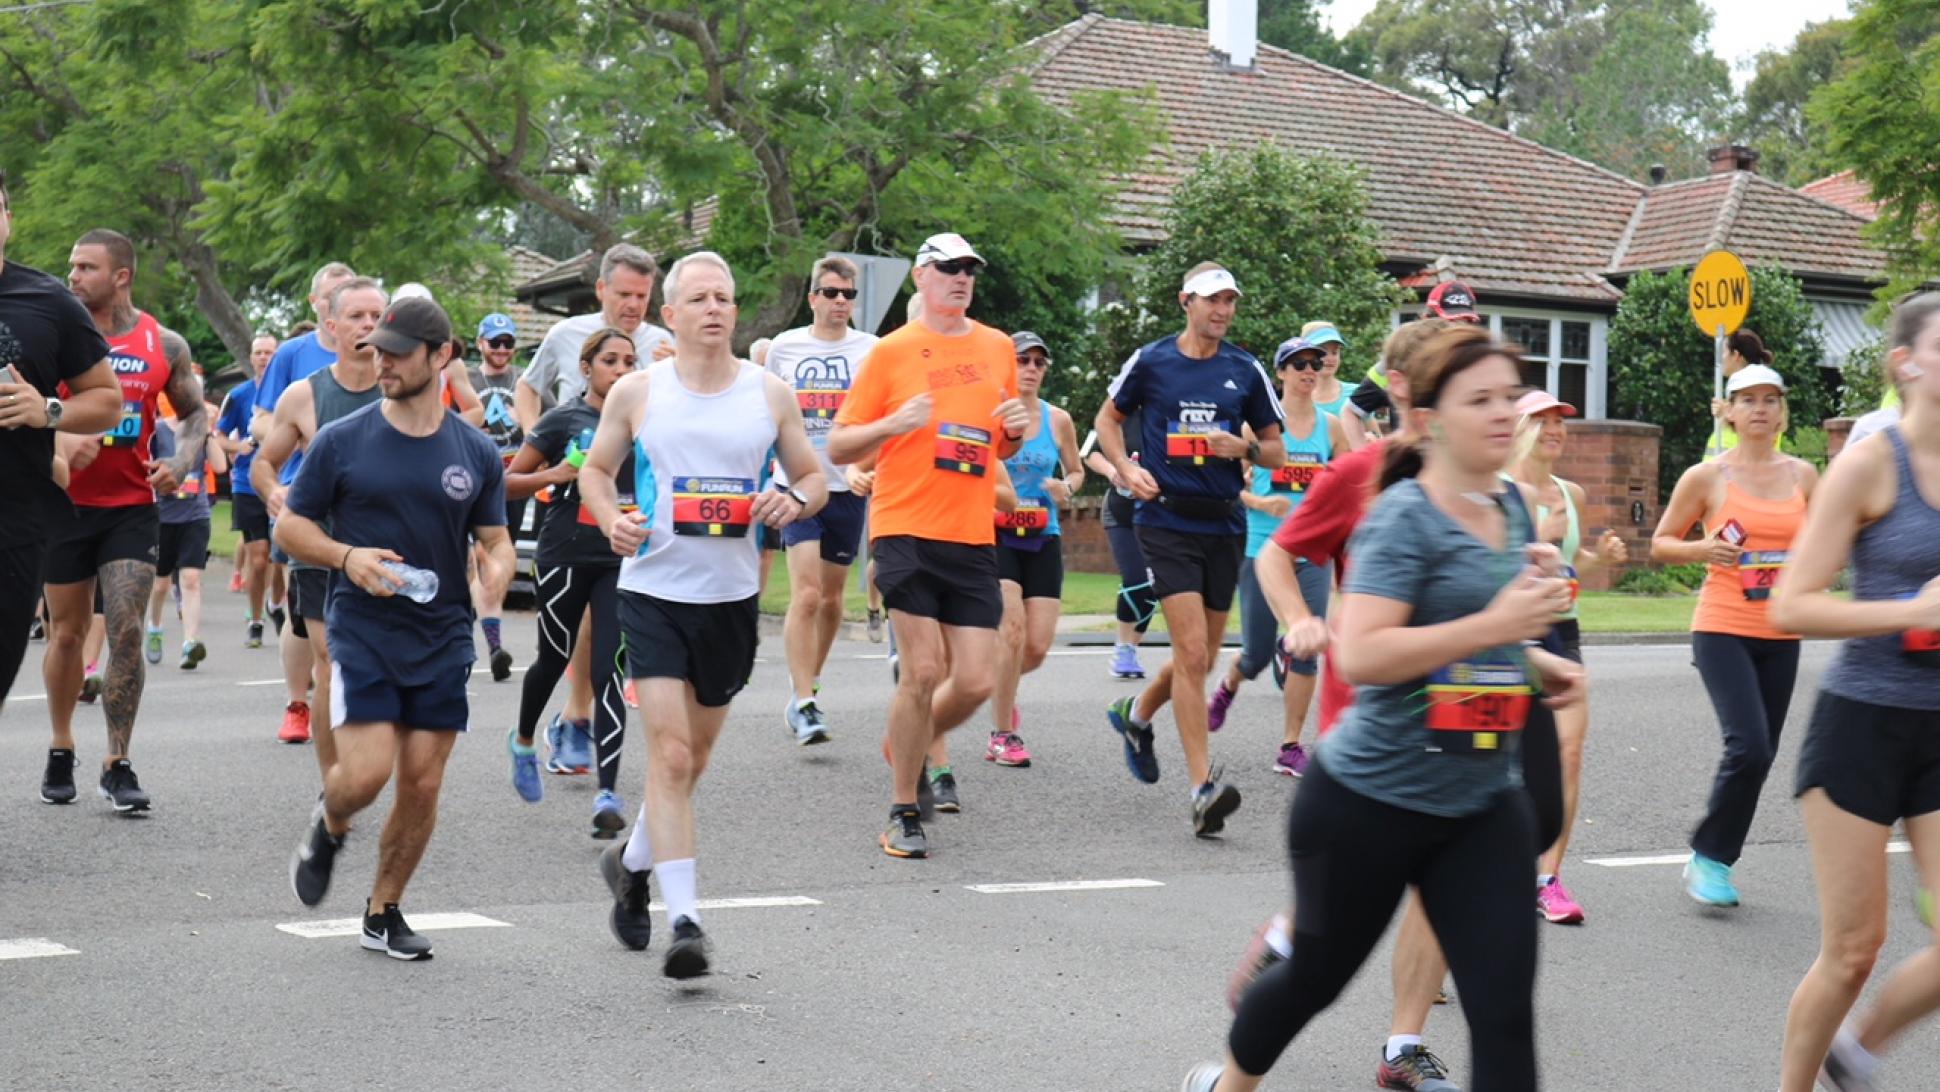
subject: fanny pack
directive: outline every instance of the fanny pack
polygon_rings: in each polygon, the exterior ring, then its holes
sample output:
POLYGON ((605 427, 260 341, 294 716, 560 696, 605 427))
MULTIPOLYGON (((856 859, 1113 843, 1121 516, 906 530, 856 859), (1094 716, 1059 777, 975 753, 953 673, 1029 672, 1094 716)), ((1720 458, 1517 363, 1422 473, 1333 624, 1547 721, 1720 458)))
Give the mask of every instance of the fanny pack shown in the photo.
POLYGON ((1197 520, 1224 520, 1233 516, 1240 503, 1235 499, 1225 499, 1187 495, 1161 494, 1156 502, 1170 512, 1183 518, 1197 520))

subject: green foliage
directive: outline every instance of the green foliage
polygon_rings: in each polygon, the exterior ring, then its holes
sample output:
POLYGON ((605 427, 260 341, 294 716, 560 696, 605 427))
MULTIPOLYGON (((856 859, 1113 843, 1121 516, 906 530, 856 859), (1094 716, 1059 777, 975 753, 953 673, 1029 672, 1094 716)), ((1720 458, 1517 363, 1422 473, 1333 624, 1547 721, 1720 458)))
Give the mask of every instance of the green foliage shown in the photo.
POLYGON ((1783 451, 1809 462, 1822 471, 1828 463, 1828 435, 1822 426, 1796 423, 1788 433, 1783 451))
POLYGON ((1617 581, 1613 590, 1620 593, 1643 595, 1674 595, 1685 594, 1695 590, 1703 583, 1707 568, 1701 564, 1679 565, 1647 565, 1628 568, 1617 581))
POLYGON ((1807 120, 1822 131, 1827 159, 1853 169, 1882 207, 1879 219, 1867 230, 1872 240, 1888 252, 1896 278, 1880 295, 1888 299, 1940 273, 1940 123, 1940 5, 1930 0, 1863 0, 1854 7, 1842 75, 1813 94, 1806 112, 1807 120))
POLYGON ((1372 68, 1372 57, 1364 42, 1344 40, 1335 36, 1324 23, 1318 6, 1311 0, 1262 0, 1259 4, 1257 30, 1260 43, 1285 49, 1318 62, 1359 75, 1370 75, 1372 68))
POLYGON ((1856 418, 1879 408, 1888 387, 1885 371, 1885 342, 1883 338, 1858 348, 1851 353, 1842 368, 1842 395, 1838 409, 1839 415, 1856 418))
MULTIPOLYGON (((1641 273, 1631 279, 1609 330, 1610 416, 1653 423, 1664 429, 1659 458, 1661 495, 1666 497, 1683 471, 1700 460, 1714 423, 1708 411, 1713 391, 1714 340, 1699 332, 1689 316, 1687 298, 1690 270, 1678 269, 1663 273, 1641 273)), ((1745 325, 1759 333, 1788 385, 1788 411, 1793 430, 1815 426, 1831 412, 1830 394, 1822 374, 1823 345, 1815 317, 1796 279, 1781 269, 1760 267, 1752 269, 1753 303, 1745 325)))
POLYGON ((1736 124, 1744 142, 1761 153, 1759 167, 1762 172, 1794 187, 1835 172, 1838 168, 1825 152, 1823 133, 1807 114, 1807 104, 1814 91, 1835 79, 1843 68, 1843 51, 1850 28, 1849 20, 1835 19, 1808 24, 1787 48, 1762 51, 1755 60, 1755 73, 1744 89, 1742 110, 1736 124))

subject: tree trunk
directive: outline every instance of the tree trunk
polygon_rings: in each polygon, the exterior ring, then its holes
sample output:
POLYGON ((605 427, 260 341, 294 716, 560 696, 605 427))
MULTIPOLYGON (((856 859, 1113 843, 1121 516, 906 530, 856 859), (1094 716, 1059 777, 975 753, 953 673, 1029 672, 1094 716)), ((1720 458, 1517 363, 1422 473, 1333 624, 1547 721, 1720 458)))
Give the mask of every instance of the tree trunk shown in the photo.
MULTIPOLYGON (((175 256, 189 273, 196 284, 196 306, 231 354, 233 361, 247 362, 254 333, 252 325, 220 278, 218 262, 213 252, 198 240, 177 249, 175 256)), ((205 364, 205 369, 212 374, 218 369, 205 364)))

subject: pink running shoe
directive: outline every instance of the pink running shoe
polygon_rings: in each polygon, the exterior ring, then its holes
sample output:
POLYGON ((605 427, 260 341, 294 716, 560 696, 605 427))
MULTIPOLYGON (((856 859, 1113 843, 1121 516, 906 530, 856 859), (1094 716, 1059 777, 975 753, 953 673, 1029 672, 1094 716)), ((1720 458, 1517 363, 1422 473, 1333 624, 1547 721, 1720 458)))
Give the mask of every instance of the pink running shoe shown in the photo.
POLYGON ((1020 737, 1015 732, 1005 733, 992 732, 985 754, 985 759, 1001 766, 1018 767, 1029 767, 1031 763, 1031 756, 1020 737))
POLYGON ((1274 772, 1297 779, 1303 777, 1309 762, 1309 754, 1303 746, 1297 742, 1281 745, 1273 766, 1274 772))
POLYGON ((1550 923, 1565 924, 1581 924, 1585 919, 1584 911, 1558 877, 1552 877, 1548 883, 1539 888, 1537 896, 1537 909, 1550 923))
POLYGON ((1208 732, 1217 732, 1222 728, 1231 706, 1236 697, 1236 692, 1227 688, 1223 679, 1217 686, 1208 704, 1208 732))

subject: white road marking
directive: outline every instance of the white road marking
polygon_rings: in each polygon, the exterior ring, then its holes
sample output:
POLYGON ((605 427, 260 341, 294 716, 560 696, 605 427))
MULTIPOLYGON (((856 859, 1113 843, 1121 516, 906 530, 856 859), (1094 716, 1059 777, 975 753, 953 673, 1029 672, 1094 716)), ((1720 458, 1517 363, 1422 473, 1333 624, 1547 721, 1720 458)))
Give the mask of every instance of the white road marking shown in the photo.
MULTIPOLYGON (((512 927, 510 923, 467 912, 411 914, 407 918, 413 929, 424 932, 434 932, 467 928, 512 927)), ((362 918, 349 918, 306 922, 279 923, 275 929, 303 938, 310 939, 361 935, 362 918)))
POLYGON ((8 700, 18 702, 42 701, 46 700, 47 695, 43 694, 37 694, 35 695, 18 695, 10 696, 8 700))
MULTIPOLYGON (((819 906, 823 904, 818 900, 804 896, 771 896, 700 900, 696 905, 699 910, 720 910, 750 908, 773 908, 819 906)), ((663 903, 655 902, 650 904, 650 909, 663 911, 667 908, 663 903)))
POLYGON ((275 679, 239 681, 234 684, 239 687, 257 687, 278 685, 282 685, 286 680, 279 678, 275 679))
POLYGON ((45 938, 21 938, 17 939, 0 940, 0 961, 80 954, 79 951, 45 938))
MULTIPOLYGON (((1690 859, 1690 851, 1680 853, 1660 855, 1621 857, 1585 858, 1582 863, 1612 868, 1683 865, 1690 859)), ((1906 853, 1911 851, 1910 844, 1904 841, 1892 841, 1887 844, 1886 852, 1892 854, 1906 853)))
POLYGON ((1163 887, 1163 883, 1155 880, 1138 878, 986 884, 966 885, 966 889, 979 893, 990 894, 1063 892, 1163 887))

